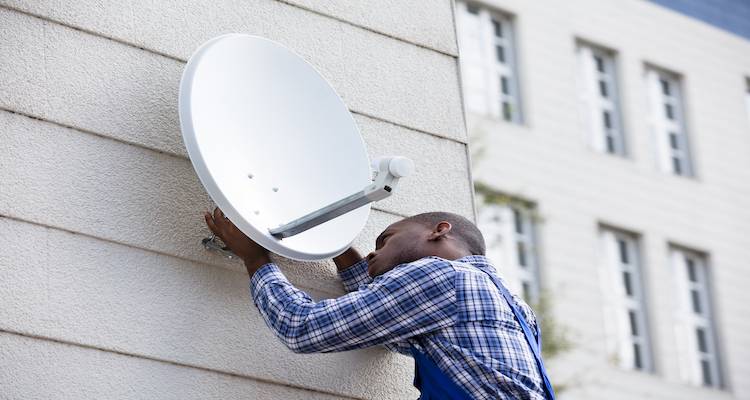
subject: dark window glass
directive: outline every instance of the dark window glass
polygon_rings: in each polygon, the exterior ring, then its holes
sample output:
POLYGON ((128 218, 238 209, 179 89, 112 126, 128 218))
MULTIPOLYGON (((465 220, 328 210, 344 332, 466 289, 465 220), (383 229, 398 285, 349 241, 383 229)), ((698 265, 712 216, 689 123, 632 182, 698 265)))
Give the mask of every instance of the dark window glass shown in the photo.
POLYGON ((700 294, 697 290, 693 289, 691 291, 691 296, 693 309, 696 314, 701 314, 702 312, 700 294))
POLYGON ((701 360, 701 366, 703 378, 703 384, 706 386, 712 386, 713 384, 712 379, 709 362, 706 360, 701 360))
POLYGON ((693 282, 698 282, 697 277, 696 271, 695 264, 693 260, 688 258, 686 262, 687 266, 689 280, 693 282))
POLYGON ((476 14, 475 15, 479 13, 479 8, 475 5, 467 5, 467 11, 472 14, 476 14))
POLYGON ((623 264, 628 264, 629 262, 627 244, 624 240, 620 239, 617 239, 619 250, 620 255, 620 259, 623 264))
POLYGON ((492 22, 494 32, 495 36, 499 37, 503 37, 502 31, 502 27, 501 22, 498 21, 493 19, 492 22))
POLYGON ((496 57, 499 62, 504 63, 505 63, 505 56, 504 47, 500 45, 496 45, 496 57))
POLYGON ((699 350, 704 353, 708 353, 706 338, 705 330, 702 328, 697 328, 696 331, 697 341, 699 350))
POLYGON ((673 169, 673 170, 676 174, 681 175, 682 173, 682 165, 681 160, 677 157, 672 157, 673 169))
POLYGON ((614 137, 610 135, 607 135, 606 137, 606 141, 607 151, 610 153, 615 153, 616 151, 615 146, 614 137))
POLYGON ((635 312, 633 310, 629 310, 629 318, 631 329, 631 333, 634 337, 639 335, 638 331, 637 320, 635 312))
POLYGON ((518 262, 520 266, 525 267, 527 266, 526 249, 525 243, 518 240, 517 244, 518 262))
POLYGON ((605 128, 610 129, 612 128, 611 117, 611 115, 609 111, 603 111, 603 120, 605 128))
POLYGON ((623 282, 626 293, 629 296, 633 296, 633 291, 631 279, 631 273, 627 271, 623 271, 623 282))
POLYGON ((507 121, 511 121, 512 119, 512 113, 511 104, 508 102, 503 102, 502 105, 502 110, 503 118, 507 121))
POLYGON ((605 72, 605 68, 604 61, 601 57, 597 56, 594 56, 595 61, 596 63, 596 67, 599 72, 605 72))
POLYGON ((660 79, 661 89, 662 87, 662 93, 667 96, 670 96, 671 94, 670 86, 669 82, 663 79, 660 79))
POLYGON ((506 95, 510 94, 509 93, 509 85, 508 78, 504 76, 501 76, 501 92, 506 95))
POLYGON ((640 344, 636 343, 633 344, 634 360, 634 367, 637 369, 643 369, 643 367, 641 355, 641 348, 640 344))
POLYGON ((604 80, 600 80, 599 83, 599 87, 600 93, 602 97, 606 98, 608 97, 608 93, 607 84, 604 80))
POLYGON ((674 149, 679 149, 679 143, 677 134, 673 132, 670 132, 669 134, 670 146, 674 149))
POLYGON ((668 119, 673 120, 674 120, 674 110, 672 105, 670 104, 665 104, 665 113, 668 119))
POLYGON ((514 223, 515 227, 515 231, 520 234, 524 234, 523 223, 523 218, 519 210, 515 208, 512 209, 513 213, 514 223))

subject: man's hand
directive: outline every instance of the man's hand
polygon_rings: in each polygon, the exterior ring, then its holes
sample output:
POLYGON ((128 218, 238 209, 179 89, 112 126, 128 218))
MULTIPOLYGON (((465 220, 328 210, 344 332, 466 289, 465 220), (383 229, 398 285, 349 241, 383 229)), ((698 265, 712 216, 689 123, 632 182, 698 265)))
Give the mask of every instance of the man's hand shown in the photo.
POLYGON ((222 240, 231 251, 243 260, 251 277, 262 265, 271 262, 267 250, 250 239, 233 224, 228 218, 224 216, 223 212, 217 207, 214 211, 212 216, 210 212, 204 212, 204 217, 209 228, 212 232, 222 240))
POLYGON ((340 272, 346 269, 361 260, 362 258, 358 251, 352 247, 351 247, 343 253, 338 256, 333 258, 334 262, 337 266, 337 270, 340 272))

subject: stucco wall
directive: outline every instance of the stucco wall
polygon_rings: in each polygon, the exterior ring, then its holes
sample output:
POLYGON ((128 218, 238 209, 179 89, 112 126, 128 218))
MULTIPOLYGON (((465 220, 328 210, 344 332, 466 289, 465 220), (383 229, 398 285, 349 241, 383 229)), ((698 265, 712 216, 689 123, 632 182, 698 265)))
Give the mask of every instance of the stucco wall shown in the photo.
MULTIPOLYGON (((416 160, 416 176, 403 181, 399 193, 375 206, 368 225, 356 241, 360 250, 370 251, 376 235, 388 224, 414 212, 443 209, 473 217, 465 132, 459 89, 452 5, 449 0, 368 2, 334 1, 20 1, 4 0, 0 2, 0 322, 0 398, 331 398, 413 399, 412 360, 380 348, 326 355, 295 355, 282 346, 266 326, 249 298, 247 274, 241 265, 205 251, 198 242, 208 234, 201 215, 210 203, 192 168, 182 142, 177 115, 177 86, 186 59, 203 41, 223 33, 238 32, 265 36, 291 47, 318 68, 344 98, 359 125, 371 156, 401 154, 416 160)), ((292 281, 319 299, 343 293, 332 263, 296 263, 278 260, 292 281)))
POLYGON ((750 251, 750 209, 750 126, 745 103, 746 77, 750 76, 750 41, 652 3, 639 0, 577 0, 561 1, 489 0, 482 3, 515 15, 525 124, 515 125, 474 115, 468 115, 469 133, 482 135, 486 152, 473 171, 475 177, 502 192, 535 202, 542 220, 539 227, 542 283, 549 290, 556 319, 565 328, 574 348, 550 363, 553 382, 567 386, 562 399, 750 399, 749 269, 750 251), (597 228, 602 223, 639 234, 655 370, 652 374, 619 369, 607 349, 602 304, 604 296, 598 271, 600 245, 597 228), (713 298, 726 384, 724 391, 691 386, 680 380, 674 320, 679 296, 668 258, 668 245, 672 243, 707 253, 712 277, 713 298), (615 50, 628 155, 624 158, 598 152, 589 145, 589 134, 582 118, 576 83, 576 38, 615 50), (659 171, 655 140, 648 123, 649 101, 644 76, 646 63, 679 73, 682 77, 689 139, 696 172, 695 179, 676 176, 659 171))

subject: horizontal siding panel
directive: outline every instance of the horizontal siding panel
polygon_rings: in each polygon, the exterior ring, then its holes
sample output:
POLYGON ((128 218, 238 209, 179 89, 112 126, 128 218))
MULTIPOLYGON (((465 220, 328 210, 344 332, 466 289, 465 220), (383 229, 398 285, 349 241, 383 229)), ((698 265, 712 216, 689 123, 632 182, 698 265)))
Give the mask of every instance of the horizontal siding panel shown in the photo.
POLYGON ((134 45, 130 46, 6 9, 0 10, 0 22, 9 36, 0 51, 0 70, 6 75, 0 79, 1 84, 25 81, 27 87, 1 93, 0 105, 21 111, 42 110, 41 116, 102 133, 134 131, 178 148, 175 136, 179 133, 176 106, 178 85, 183 63, 151 52, 166 54, 184 61, 207 39, 229 32, 250 33, 276 40, 292 48, 321 71, 353 111, 409 127, 462 141, 466 141, 455 58, 365 30, 288 5, 271 1, 259 1, 254 4, 238 6, 229 0, 220 3, 205 1, 186 2, 174 0, 154 7, 143 2, 106 2, 96 7, 74 2, 64 7, 36 6, 24 3, 11 5, 32 13, 36 12, 62 22, 134 45), (102 23, 98 16, 106 13, 108 23, 102 23))
MULTIPOLYGON (((281 0, 280 3, 287 3, 303 8, 393 37, 456 56, 457 48, 453 25, 452 4, 451 0, 424 0, 417 2, 391 0, 374 3, 363 0, 352 1, 332 0, 281 0)), ((68 22, 81 21, 89 29, 99 31, 112 31, 126 37, 133 32, 139 17, 136 13, 149 6, 145 1, 133 1, 123 4, 113 1, 64 1, 64 7, 59 0, 3 0, 5 5, 68 22)), ((234 20, 237 13, 249 12, 243 8, 275 9, 286 10, 292 7, 270 4, 271 0, 247 2, 222 1, 214 11, 225 21, 234 20)), ((191 7, 201 7, 202 3, 193 1, 179 3, 191 7)), ((288 10, 296 15, 300 15, 300 11, 288 10)), ((318 19, 319 17, 311 15, 308 17, 318 19)), ((185 8, 176 12, 185 12, 185 8)))
POLYGON ((263 399, 280 398, 293 400, 298 399, 332 400, 345 398, 336 396, 273 384, 202 370, 66 344, 0 332, 0 385, 3 389, 0 397, 14 399, 52 399, 65 400, 150 398, 163 400, 176 399, 263 399))
POLYGON ((365 27, 396 37, 457 56, 457 45, 455 36, 453 16, 453 2, 449 0, 431 0, 411 1, 391 0, 374 2, 366 0, 283 0, 281 1, 291 3, 365 27))

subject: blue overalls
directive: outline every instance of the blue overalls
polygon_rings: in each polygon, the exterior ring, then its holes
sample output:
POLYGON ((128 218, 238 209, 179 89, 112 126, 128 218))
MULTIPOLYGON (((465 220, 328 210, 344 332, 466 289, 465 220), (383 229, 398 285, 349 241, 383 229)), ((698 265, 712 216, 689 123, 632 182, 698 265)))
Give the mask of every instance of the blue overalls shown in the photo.
MULTIPOLYGON (((458 400, 471 399, 470 395, 439 369, 437 365, 422 352, 411 346, 411 351, 415 361, 415 372, 414 385, 421 393, 419 400, 458 400)), ((545 397, 549 400, 555 400, 554 391, 547 375, 541 356, 541 335, 535 337, 528 325, 521 311, 516 304, 508 291, 496 276, 487 273, 498 288, 511 308, 516 318, 519 322, 533 353, 544 383, 545 397)))

